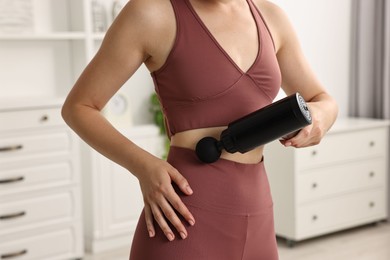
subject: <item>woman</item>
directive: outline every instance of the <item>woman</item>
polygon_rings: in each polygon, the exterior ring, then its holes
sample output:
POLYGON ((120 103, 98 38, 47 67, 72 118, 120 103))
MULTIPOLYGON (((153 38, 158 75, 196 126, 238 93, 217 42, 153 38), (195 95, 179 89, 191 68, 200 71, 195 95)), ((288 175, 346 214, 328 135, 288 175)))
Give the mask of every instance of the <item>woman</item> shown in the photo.
POLYGON ((311 70, 302 53, 296 35, 282 10, 270 2, 263 0, 130 0, 108 31, 99 51, 75 84, 63 107, 63 118, 88 144, 107 157, 126 168, 139 179, 145 205, 134 237, 130 260, 169 259, 185 259, 189 260, 210 259, 216 260, 259 259, 272 260, 278 258, 273 222, 272 201, 263 162, 263 146, 244 154, 233 154, 223 153, 220 160, 210 165, 201 163, 195 156, 194 149, 197 141, 206 136, 218 137, 230 122, 271 103, 281 87, 288 94, 299 92, 307 102, 313 118, 313 124, 305 128, 294 137, 281 142, 286 146, 303 147, 318 144, 335 120, 337 112, 335 101, 328 95, 311 70), (124 137, 105 120, 100 111, 117 90, 132 76, 143 62, 150 71, 166 117, 167 130, 171 140, 171 147, 167 161, 154 157, 124 137))

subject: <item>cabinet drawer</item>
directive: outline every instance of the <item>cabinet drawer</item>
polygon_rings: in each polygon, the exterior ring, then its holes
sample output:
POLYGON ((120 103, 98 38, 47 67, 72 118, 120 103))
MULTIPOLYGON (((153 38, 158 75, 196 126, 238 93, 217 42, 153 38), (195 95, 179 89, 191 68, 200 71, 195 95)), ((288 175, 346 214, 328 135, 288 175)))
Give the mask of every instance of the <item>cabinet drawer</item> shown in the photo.
POLYGON ((361 159, 369 157, 382 156, 386 153, 387 139, 387 130, 384 128, 379 128, 377 129, 372 129, 353 132, 329 134, 319 145, 311 147, 300 149, 297 155, 297 167, 301 170, 329 164, 351 160, 361 159))
POLYGON ((45 108, 47 109, 26 110, 20 111, 16 111, 0 112, 0 131, 3 131, 20 129, 37 128, 45 126, 55 126, 64 125, 64 121, 62 120, 60 108, 45 108))
POLYGON ((385 159, 373 159, 369 160, 364 160, 328 167, 313 169, 297 175, 297 201, 300 203, 316 200, 324 197, 347 192, 352 190, 365 189, 369 187, 375 187, 384 186, 386 183, 386 163, 385 159))
POLYGON ((51 163, 46 165, 38 165, 33 167, 4 170, 0 170, 0 196, 5 196, 3 195, 30 191, 54 186, 59 185, 69 184, 75 181, 70 162, 55 162, 51 161, 51 163))
POLYGON ((374 221, 380 220, 386 217, 386 194, 385 189, 377 189, 340 196, 338 198, 318 201, 309 205, 298 207, 297 218, 297 229, 298 239, 301 239, 333 231, 350 226, 367 223, 374 221))
POLYGON ((45 233, 38 232, 33 236, 28 236, 20 235, 18 239, 13 240, 5 239, 0 244, 0 259, 43 260, 66 259, 70 259, 75 257, 77 253, 78 247, 77 243, 81 243, 76 238, 77 236, 75 227, 67 227, 69 228, 64 228, 45 233))
POLYGON ((73 191, 65 191, 61 193, 51 193, 46 195, 33 198, 28 198, 24 200, 19 200, 5 201, 0 204, 0 235, 7 233, 18 231, 28 228, 60 222, 69 221, 73 218, 76 211, 75 199, 75 195, 73 191))
POLYGON ((23 155, 35 155, 38 153, 48 153, 60 151, 66 151, 70 149, 71 138, 70 134, 66 131, 62 131, 58 132, 54 132, 26 135, 28 134, 21 134, 5 137, 0 137, 0 162, 5 161, 8 159, 16 158, 23 155))

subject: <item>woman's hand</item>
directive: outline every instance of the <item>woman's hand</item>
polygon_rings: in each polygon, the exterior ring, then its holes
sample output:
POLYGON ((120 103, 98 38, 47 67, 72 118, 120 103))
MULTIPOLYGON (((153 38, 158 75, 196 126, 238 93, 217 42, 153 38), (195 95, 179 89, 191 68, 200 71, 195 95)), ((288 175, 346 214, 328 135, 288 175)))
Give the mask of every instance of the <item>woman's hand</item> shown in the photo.
POLYGON ((188 234, 183 224, 176 213, 175 210, 185 218, 191 226, 195 224, 195 219, 175 191, 172 185, 172 182, 176 183, 179 188, 187 195, 191 195, 193 192, 187 181, 175 168, 165 161, 156 158, 148 163, 147 168, 141 176, 137 176, 139 180, 144 199, 145 207, 145 214, 147 229, 150 237, 154 237, 155 233, 153 221, 154 219, 160 227, 169 241, 174 240, 175 236, 167 222, 168 220, 176 229, 183 240, 189 235, 188 234))
POLYGON ((325 111, 319 102, 308 102, 307 104, 309 108, 311 114, 312 120, 312 124, 300 130, 297 135, 285 140, 279 140, 283 145, 287 147, 291 146, 297 148, 307 147, 319 144, 321 140, 333 123, 335 121, 327 115, 325 111))

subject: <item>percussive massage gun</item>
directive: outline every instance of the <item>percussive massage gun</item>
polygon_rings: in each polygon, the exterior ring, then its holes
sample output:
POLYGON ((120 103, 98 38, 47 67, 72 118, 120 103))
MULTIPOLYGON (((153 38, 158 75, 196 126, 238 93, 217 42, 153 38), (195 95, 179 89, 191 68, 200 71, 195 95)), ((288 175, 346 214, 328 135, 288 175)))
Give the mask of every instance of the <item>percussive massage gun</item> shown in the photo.
POLYGON ((300 94, 296 93, 269 105, 243 117, 229 124, 227 128, 221 133, 219 141, 212 137, 206 137, 200 140, 196 146, 196 153, 199 159, 205 163, 212 163, 216 161, 220 158, 223 149, 230 153, 240 152, 245 153, 267 143, 285 136, 291 136, 296 133, 305 126, 310 125, 312 121, 310 112, 304 100, 300 94))

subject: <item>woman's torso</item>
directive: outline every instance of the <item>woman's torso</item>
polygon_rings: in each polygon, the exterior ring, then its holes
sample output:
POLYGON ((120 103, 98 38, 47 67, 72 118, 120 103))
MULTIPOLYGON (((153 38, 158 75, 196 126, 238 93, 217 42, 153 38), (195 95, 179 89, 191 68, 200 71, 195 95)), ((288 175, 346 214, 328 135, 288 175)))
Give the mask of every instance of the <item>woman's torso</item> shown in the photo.
MULTIPOLYGON (((223 4, 216 1, 203 1, 189 0, 192 7, 198 16, 219 45, 236 66, 243 72, 248 71, 254 64, 258 57, 259 51, 263 38, 258 37, 258 26, 252 14, 253 10, 248 6, 247 1, 234 1, 233 4, 223 4)), ((166 10, 165 14, 167 19, 165 37, 161 41, 153 56, 145 62, 150 71, 158 71, 166 62, 175 43, 176 35, 176 18, 171 3, 167 0, 166 10)), ((171 137, 171 145, 185 148, 195 149, 196 143, 205 136, 212 136, 218 139, 221 132, 228 126, 224 126, 189 129, 174 133, 171 137)), ((244 154, 237 153, 233 154, 223 152, 221 157, 226 159, 243 163, 257 163, 262 159, 263 147, 258 148, 244 154)), ((225 108, 229 111, 229 106, 225 108)), ((188 1, 188 0, 178 0, 181 1, 188 1)))

